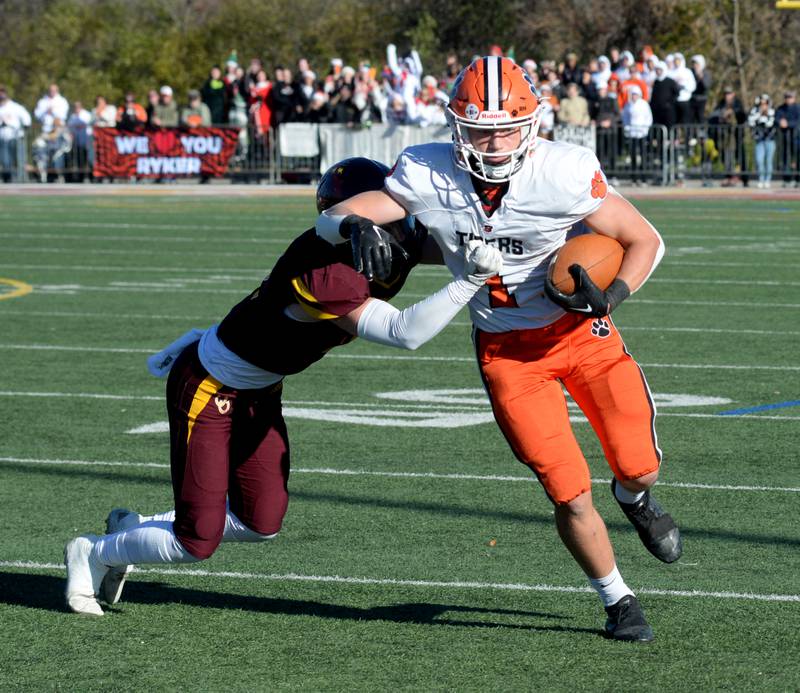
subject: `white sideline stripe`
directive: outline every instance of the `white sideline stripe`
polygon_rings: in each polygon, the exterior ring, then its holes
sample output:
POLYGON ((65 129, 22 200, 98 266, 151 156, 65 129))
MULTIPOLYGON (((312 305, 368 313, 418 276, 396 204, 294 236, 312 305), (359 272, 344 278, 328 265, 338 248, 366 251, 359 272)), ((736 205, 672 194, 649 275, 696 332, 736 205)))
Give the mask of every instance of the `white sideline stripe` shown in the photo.
POLYGON ((795 309, 800 308, 800 304, 796 303, 773 303, 757 302, 735 301, 716 301, 712 300, 706 301, 686 300, 664 299, 652 299, 632 298, 625 303, 644 304, 679 305, 702 306, 710 306, 717 307, 721 306, 734 307, 757 308, 786 308, 795 309))
MULTIPOLYGON (((171 267, 111 265, 102 266, 94 265, 30 264, 0 263, 0 268, 13 269, 25 269, 67 271, 128 272, 143 273, 166 273, 217 274, 234 273, 257 276, 268 269, 263 267, 245 268, 192 268, 176 266, 171 267)), ((656 277, 648 280, 650 282, 673 283, 698 283, 782 286, 786 285, 797 286, 800 282, 751 280, 724 280, 656 277)), ((424 275, 429 276, 450 276, 449 271, 443 267, 428 265, 417 265, 412 276, 424 275)), ((675 267, 699 266, 759 267, 753 263, 708 263, 675 261, 675 267)), ((796 269, 794 265, 777 266, 766 263, 760 266, 769 267, 772 271, 777 268, 796 269)))
MULTIPOLYGON (((138 229, 154 231, 162 230, 191 232, 196 231, 246 231, 246 225, 234 226, 145 223, 86 222, 15 219, 12 224, 16 227, 52 228, 55 222, 61 228, 88 229, 138 229)), ((89 241, 96 240, 128 240, 161 241, 196 242, 196 237, 155 234, 144 236, 118 235, 94 235, 26 232, 1 232, 0 238, 47 239, 61 239, 89 241)), ((666 241, 682 240, 699 241, 738 241, 768 245, 784 243, 792 246, 799 243, 791 234, 792 228, 787 224, 785 236, 774 237, 670 233, 665 235, 666 241)), ((293 241, 293 237, 277 238, 259 237, 229 238, 217 242, 252 243, 279 243, 287 245, 293 241)), ((714 243, 700 246, 712 249, 717 247, 714 243)), ((203 239, 205 242, 212 239, 203 239)))
MULTIPOLYGON (((163 401, 163 396, 147 395, 118 395, 103 393, 75 393, 24 391, 0 391, 0 397, 82 398, 87 399, 134 401, 163 401)), ((744 418, 761 420, 800 421, 800 416, 767 415, 758 413, 723 416, 713 413, 663 412, 658 413, 660 417, 703 418, 730 421, 744 418)), ((489 411, 489 406, 450 404, 390 404, 380 403, 381 409, 414 410, 431 410, 440 411, 444 409, 458 413, 489 411)), ((377 404, 373 402, 340 402, 312 400, 283 400, 283 404, 288 407, 297 406, 323 406, 364 408, 365 414, 373 411, 377 404)), ((572 415, 571 421, 586 423, 587 419, 572 415)), ((135 432, 145 432, 140 429, 135 432)))
MULTIPOLYGON (((5 255, 24 253, 56 253, 61 256, 71 254, 83 257, 89 255, 119 255, 127 257, 134 255, 143 255, 149 257, 154 255, 155 250, 136 248, 126 250, 105 248, 101 249, 95 248, 89 249, 77 247, 71 248, 49 246, 45 247, 17 246, 10 247, 6 246, 2 248, 5 255)), ((254 251, 216 251, 212 249, 205 249, 202 245, 188 249, 172 250, 159 248, 157 252, 158 256, 169 255, 175 255, 185 259, 189 254, 191 257, 208 255, 215 258, 222 257, 244 257, 252 259, 254 251)), ((265 249, 258 249, 260 258, 278 257, 279 251, 269 251, 265 249)))
MULTIPOLYGON (((163 314, 137 314, 90 312, 9 310, 0 304, 0 315, 17 315, 24 316, 94 318, 129 319, 146 319, 200 321, 213 322, 219 320, 219 316, 167 315, 163 314)), ((749 334, 767 336, 800 336, 800 331, 759 330, 743 328, 739 329, 729 328, 641 326, 621 325, 621 329, 625 332, 636 331, 688 333, 737 334, 749 334)), ((468 321, 454 321, 449 322, 449 326, 460 327, 472 327, 472 323, 468 321)))
MULTIPOLYGON (((246 580, 345 584, 407 587, 473 589, 491 589, 507 591, 564 593, 571 594, 593 594, 594 590, 587 586, 564 586, 544 584, 509 583, 487 583, 472 581, 447 581, 357 577, 315 575, 285 574, 266 574, 226 571, 213 571, 194 569, 174 569, 140 568, 136 567, 135 572, 140 574, 165 576, 227 578, 246 580)), ((800 602, 800 595, 784 594, 764 594, 744 592, 689 590, 670 590, 654 588, 637 588, 636 592, 640 594, 675 597, 733 599, 752 601, 781 602, 800 602)), ((42 563, 30 561, 0 561, 0 568, 9 568, 65 571, 64 565, 55 563, 42 563)))
MULTIPOLYGON (((283 399, 282 404, 286 406, 321 406, 362 408, 369 411, 378 406, 382 409, 415 410, 433 410, 440 411, 444 408, 449 411, 472 412, 489 410, 488 399, 485 405, 453 404, 449 403, 445 405, 435 404, 395 404, 380 402, 357 402, 306 400, 291 400, 283 399)), ((59 392, 23 391, 0 391, 0 397, 69 398, 131 401, 164 401, 164 396, 146 395, 123 395, 100 393, 59 392)))
MULTIPOLYGON (((205 316, 149 314, 135 314, 91 312, 51 311, 40 311, 8 310, 0 309, 0 315, 22 315, 48 317, 106 318, 121 319, 160 319, 177 321, 178 320, 214 322, 220 320, 219 316, 215 317, 205 316)), ((733 332, 740 332, 742 331, 730 330, 733 332)))
MULTIPOLYGON (((344 476, 369 476, 395 478, 424 478, 450 480, 514 482, 536 482, 533 476, 484 475, 425 472, 398 472, 326 468, 292 468, 290 473, 344 476)), ((0 462, 40 465, 132 467, 160 468, 169 469, 170 464, 161 463, 45 459, 10 457, 0 457, 0 462)), ((658 487, 705 490, 770 492, 800 493, 800 487, 781 487, 738 485, 721 485, 685 482, 659 482, 658 487)), ((592 478, 592 483, 596 485, 610 485, 610 479, 592 478)))
POLYGON ((754 286, 800 286, 800 282, 794 281, 764 280, 736 280, 714 279, 671 278, 663 278, 658 277, 648 279, 648 282, 655 283, 674 284, 678 285, 689 284, 731 285, 754 286))
MULTIPOLYGON (((117 242, 121 241, 152 242, 162 244, 167 242, 190 243, 198 243, 197 236, 177 236, 169 234, 156 234, 140 236, 124 235, 98 235, 43 233, 22 233, 0 232, 0 238, 35 240, 43 239, 54 240, 103 241, 117 242)), ((196 230, 223 231, 243 231, 242 227, 232 226, 198 226, 151 224, 124 224, 99 222, 93 223, 57 222, 60 228, 106 228, 162 230, 184 230, 190 232, 196 230)), ((272 238, 266 237, 254 237, 214 239, 210 237, 202 239, 203 243, 215 242, 227 245, 231 243, 258 244, 263 243, 289 245, 294 239, 293 237, 279 238, 272 238)), ((15 221, 14 226, 52 226, 54 222, 47 223, 15 221)))
MULTIPOLYGON (((86 352, 139 354, 140 353, 152 354, 158 352, 159 348, 123 348, 28 344, 0 344, 0 349, 86 352)), ((796 371, 800 371, 800 366, 709 364, 649 363, 638 364, 645 368, 654 368, 736 370, 796 371)), ((475 359, 471 357, 402 356, 371 354, 334 354, 326 356, 330 359, 409 361, 457 362, 474 363, 475 359)))
MULTIPOLYGON (((646 326, 635 326, 624 324, 616 324, 621 332, 639 331, 656 332, 699 333, 728 334, 748 334, 770 336, 800 336, 800 331, 786 331, 750 329, 716 328, 646 326)), ((464 321, 454 321, 449 322, 449 326, 472 327, 472 323, 464 321)))
POLYGON ((198 274, 224 275, 229 273, 246 274, 248 279, 250 275, 263 277, 263 273, 267 270, 260 268, 222 268, 218 267, 212 268, 161 267, 122 266, 108 265, 103 266, 89 265, 61 265, 39 264, 25 264, 3 263, 0 268, 13 269, 42 269, 55 270, 80 271, 122 272, 126 271, 138 273, 167 273, 171 275, 187 273, 198 274))
POLYGON ((61 294, 66 292, 72 294, 85 291, 96 292, 131 293, 161 293, 165 292, 172 293, 201 293, 228 294, 245 296, 254 289, 251 284, 240 289, 230 288, 222 288, 211 286, 196 286, 186 287, 179 284, 166 285, 110 286, 91 286, 76 284, 33 284, 34 292, 40 295, 61 294))

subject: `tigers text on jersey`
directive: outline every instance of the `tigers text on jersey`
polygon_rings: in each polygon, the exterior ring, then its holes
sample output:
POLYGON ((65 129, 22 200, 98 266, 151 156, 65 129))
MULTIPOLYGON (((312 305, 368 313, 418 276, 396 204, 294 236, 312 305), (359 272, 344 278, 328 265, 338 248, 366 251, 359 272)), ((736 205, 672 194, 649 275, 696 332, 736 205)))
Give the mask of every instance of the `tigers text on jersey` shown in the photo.
POLYGON ((495 332, 544 327, 565 313, 545 296, 543 286, 550 256, 564 243, 568 232, 577 222, 598 209, 607 193, 607 184, 596 156, 589 149, 565 143, 539 140, 532 154, 527 157, 520 171, 512 177, 498 209, 487 218, 468 172, 455 165, 452 144, 433 143, 409 147, 402 152, 386 183, 386 190, 395 200, 427 227, 442 250, 446 265, 454 276, 462 276, 464 271, 463 246, 471 239, 480 238, 498 248, 503 254, 504 266, 500 275, 491 279, 469 303, 473 323, 481 330, 495 332))

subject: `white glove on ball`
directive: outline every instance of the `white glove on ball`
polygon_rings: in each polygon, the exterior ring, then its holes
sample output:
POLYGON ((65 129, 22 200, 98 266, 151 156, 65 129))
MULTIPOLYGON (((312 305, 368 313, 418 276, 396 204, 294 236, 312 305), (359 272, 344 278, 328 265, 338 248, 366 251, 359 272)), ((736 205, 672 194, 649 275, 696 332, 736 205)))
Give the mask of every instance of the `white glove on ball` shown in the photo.
POLYGON ((481 286, 491 277, 499 273, 503 266, 503 257, 498 249, 479 240, 469 240, 465 247, 465 279, 476 285, 481 286))

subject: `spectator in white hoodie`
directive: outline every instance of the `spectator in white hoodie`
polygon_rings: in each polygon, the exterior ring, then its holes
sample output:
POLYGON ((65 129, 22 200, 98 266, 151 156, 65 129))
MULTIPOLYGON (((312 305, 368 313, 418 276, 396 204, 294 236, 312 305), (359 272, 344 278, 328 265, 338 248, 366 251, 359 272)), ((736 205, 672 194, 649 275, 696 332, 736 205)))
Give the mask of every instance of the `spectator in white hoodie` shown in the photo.
POLYGON ((644 184, 641 175, 647 164, 647 143, 650 128, 653 122, 652 112, 648 103, 642 96, 641 89, 633 84, 628 91, 628 100, 623 110, 622 119, 625 135, 628 141, 631 160, 631 180, 634 185, 644 184))
POLYGON ((66 99, 60 94, 58 85, 54 83, 49 86, 48 91, 37 103, 34 112, 34 116, 42 125, 42 134, 46 135, 52 132, 55 127, 55 121, 58 120, 62 124, 66 123, 69 109, 69 105, 66 99))
POLYGON ((31 116, 25 108, 8 97, 6 86, 0 85, 0 175, 4 182, 10 182, 12 174, 18 162, 18 151, 19 141, 24 135, 24 129, 31 126, 31 116))
POLYGON ((691 69, 686 66, 686 62, 682 53, 673 53, 674 68, 668 75, 677 83, 680 88, 677 105, 678 111, 678 123, 683 124, 691 122, 692 115, 690 100, 696 88, 696 81, 694 73, 691 69))

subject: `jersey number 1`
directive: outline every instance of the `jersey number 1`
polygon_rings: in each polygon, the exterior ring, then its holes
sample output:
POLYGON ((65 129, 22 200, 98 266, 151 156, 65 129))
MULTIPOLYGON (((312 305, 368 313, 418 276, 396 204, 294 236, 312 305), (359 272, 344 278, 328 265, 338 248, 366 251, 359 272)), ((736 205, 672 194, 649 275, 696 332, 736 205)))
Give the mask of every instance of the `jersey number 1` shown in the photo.
POLYGON ((503 283, 500 275, 495 275, 486 282, 486 286, 489 287, 490 297, 490 306, 493 308, 516 308, 518 305, 515 297, 509 293, 507 288, 503 283))

